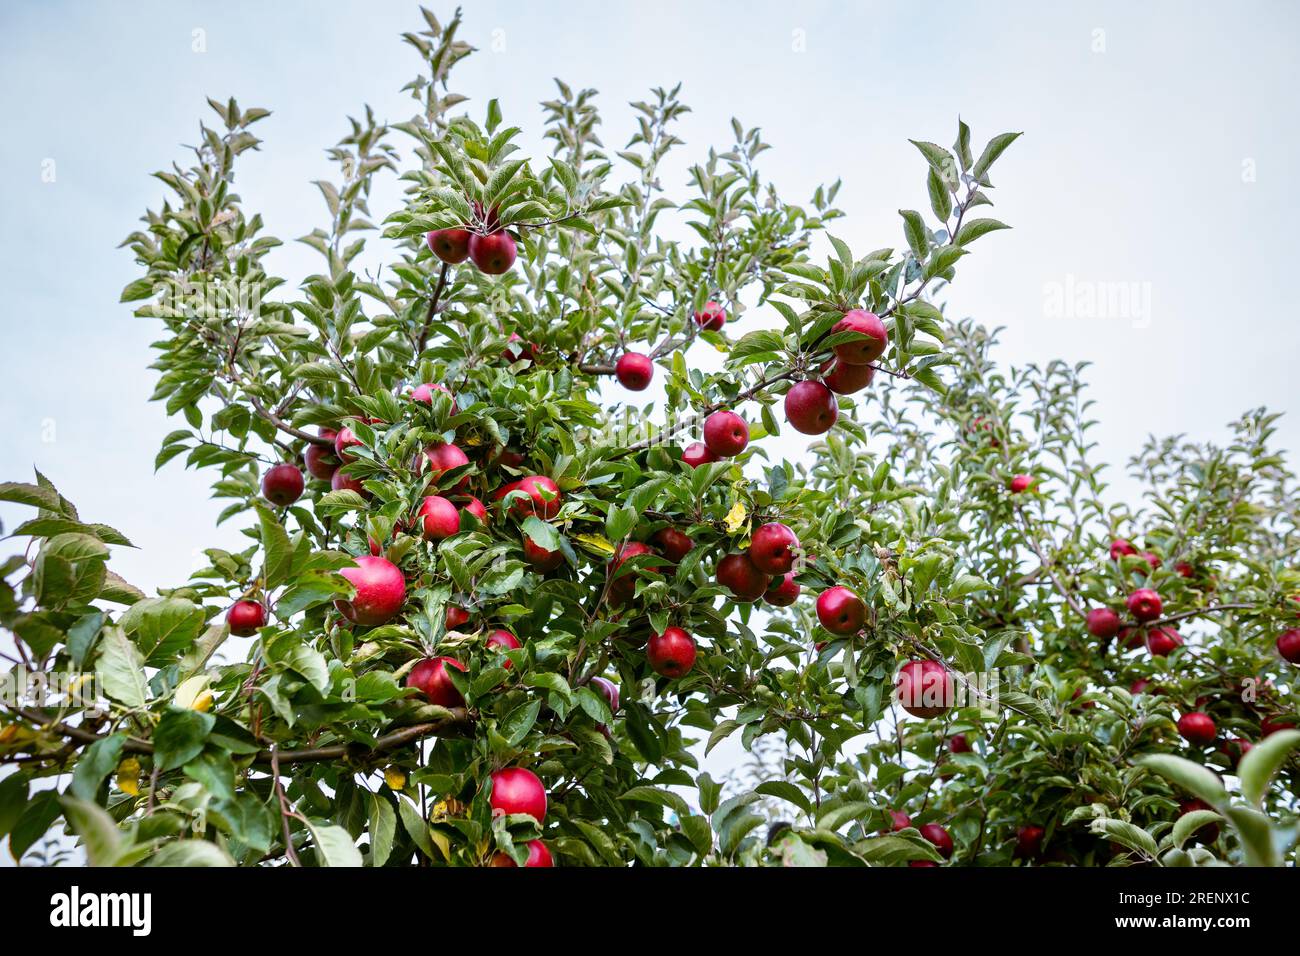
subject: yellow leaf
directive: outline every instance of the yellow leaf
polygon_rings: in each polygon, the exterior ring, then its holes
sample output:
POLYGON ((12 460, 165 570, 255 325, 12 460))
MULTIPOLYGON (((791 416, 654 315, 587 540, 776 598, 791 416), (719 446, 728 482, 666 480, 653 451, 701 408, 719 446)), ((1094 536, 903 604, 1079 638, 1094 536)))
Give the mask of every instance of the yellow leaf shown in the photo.
POLYGON ((406 782, 406 775, 400 768, 393 766, 388 766, 384 772, 384 778, 389 788, 394 791, 400 791, 404 789, 406 782))
POLYGON ((446 836, 438 830, 431 827, 428 832, 431 840, 440 851, 444 859, 450 860, 451 856, 451 851, 450 842, 446 836))
POLYGON ((745 522, 747 515, 747 511, 744 505, 741 501, 737 500, 724 519, 724 523, 728 533, 734 533, 745 522))
POLYGON ((138 759, 130 757, 121 761, 117 769, 117 786, 123 792, 132 796, 139 796, 139 777, 141 768, 138 759))
POLYGON ((575 534, 570 537, 581 544, 585 545, 588 549, 611 557, 615 552, 614 546, 604 536, 596 534, 575 534))
POLYGON ((209 690, 205 690, 196 697, 191 705, 192 709, 202 712, 208 712, 212 707, 214 700, 213 694, 209 690))

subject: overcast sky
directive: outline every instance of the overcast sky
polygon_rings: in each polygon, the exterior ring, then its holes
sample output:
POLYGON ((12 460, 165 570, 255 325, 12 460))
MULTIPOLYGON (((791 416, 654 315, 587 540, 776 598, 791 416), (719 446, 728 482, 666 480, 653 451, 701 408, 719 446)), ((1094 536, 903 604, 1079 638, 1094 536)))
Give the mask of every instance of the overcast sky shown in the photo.
MULTIPOLYGON (((835 231, 858 252, 902 243, 899 207, 926 209, 923 161, 907 138, 951 144, 959 112, 980 144, 996 132, 1026 132, 994 169, 996 215, 1015 229, 980 240, 945 298, 951 314, 1006 327, 1000 357, 1010 363, 1090 359, 1101 457, 1122 464, 1151 432, 1222 440, 1226 422, 1255 405, 1294 413, 1300 336, 1283 280, 1292 276, 1296 205, 1287 179, 1300 167, 1296 130, 1298 6, 1285 3, 815 3, 698 4, 470 3, 462 36, 482 50, 457 68, 452 87, 473 97, 474 116, 495 96, 531 154, 541 156, 539 100, 553 95, 552 77, 600 89, 606 147, 621 149, 633 127, 626 102, 681 79, 691 112, 678 129, 687 144, 664 178, 671 194, 685 194, 684 168, 710 145, 729 146, 729 118, 760 127, 772 147, 760 168, 791 200, 805 200, 817 183, 844 177, 838 204, 850 215, 835 231), (1136 293, 1126 317, 1056 306, 1059 294, 1107 294, 1136 293)), ((413 110, 400 88, 420 67, 397 34, 422 25, 414 4, 403 2, 168 2, 128 4, 6 2, 0 8, 0 98, 6 141, 0 156, 0 276, 6 294, 0 355, 0 479, 29 480, 34 463, 91 519, 116 525, 142 549, 118 554, 113 567, 144 588, 178 584, 202 547, 240 543, 235 527, 211 530, 221 505, 208 497, 209 475, 151 466, 161 438, 178 424, 147 400, 157 376, 147 369, 158 324, 132 318, 118 292, 139 273, 118 243, 163 193, 148 173, 183 159, 209 95, 275 111, 255 129, 266 144, 240 162, 237 191, 287 245, 271 256, 270 269, 295 283, 319 261, 307 247, 288 242, 320 223, 323 206, 311 180, 335 175, 323 151, 346 130, 344 116, 369 103, 383 119, 404 120, 413 110)), ((1300 446, 1300 425, 1289 413, 1280 430, 1284 449, 1300 446)), ((398 194, 390 183, 377 193, 375 214, 382 218, 398 194)), ((0 503, 0 520, 12 528, 24 510, 0 503)), ((751 312, 754 326, 776 320, 751 312)))

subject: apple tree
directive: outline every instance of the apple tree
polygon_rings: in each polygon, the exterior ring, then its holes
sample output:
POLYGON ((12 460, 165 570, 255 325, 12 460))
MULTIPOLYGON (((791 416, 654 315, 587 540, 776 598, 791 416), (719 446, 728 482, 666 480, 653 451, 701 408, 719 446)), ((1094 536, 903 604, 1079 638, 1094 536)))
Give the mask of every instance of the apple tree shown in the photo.
POLYGON ((601 142, 595 91, 563 85, 543 105, 549 155, 525 156, 495 100, 480 108, 451 87, 452 68, 473 49, 427 11, 423 29, 403 36, 423 61, 409 121, 381 124, 368 108, 332 150, 338 178, 318 182, 325 223, 299 240, 320 254, 319 271, 291 287, 267 269, 276 240, 236 192, 236 170, 269 112, 214 100, 191 159, 156 174, 168 197, 125 242, 142 271, 122 297, 158 328, 156 398, 178 419, 156 462, 205 469, 248 542, 241 551, 213 549, 190 579, 148 596, 108 568, 123 533, 82 517, 46 478, 0 486, 0 499, 37 509, 13 531, 31 544, 4 565, 0 617, 15 647, 0 724, 0 827, 17 859, 48 831, 71 830, 92 863, 218 865, 940 865, 1279 862, 1294 855, 1297 787, 1294 664, 1300 657, 1295 480, 1269 445, 1273 415, 1248 413, 1229 448, 1155 440, 1131 466, 1147 493, 1136 507, 1113 503, 1091 444, 1082 369, 1062 363, 1004 371, 992 363, 993 332, 946 316, 932 299, 1000 222, 989 215, 992 166, 1018 133, 976 144, 963 122, 951 148, 915 140, 930 208, 902 211, 897 243, 863 253, 834 236, 836 183, 792 204, 760 174, 761 134, 738 123, 691 167, 684 193, 669 195, 663 171, 684 106, 675 87, 632 104, 638 131, 620 151, 601 142), (726 788, 699 764, 726 739, 776 755, 746 788, 726 788), (372 184, 391 175, 405 188, 400 209, 371 212, 372 184), (792 433, 813 437, 807 455, 778 457, 792 433), (658 378, 665 402, 639 405, 634 394, 658 378), (754 331, 729 332, 742 312, 754 331))

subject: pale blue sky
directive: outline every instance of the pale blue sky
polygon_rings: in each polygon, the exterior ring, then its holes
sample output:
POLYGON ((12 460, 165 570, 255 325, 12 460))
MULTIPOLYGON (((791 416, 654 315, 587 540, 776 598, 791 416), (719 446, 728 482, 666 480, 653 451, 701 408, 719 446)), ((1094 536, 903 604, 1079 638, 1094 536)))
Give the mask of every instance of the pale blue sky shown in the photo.
MULTIPOLYGON (((1227 420, 1261 403, 1294 414, 1300 336, 1289 297, 1293 264, 1300 7, 1285 3, 933 3, 469 3, 463 36, 482 50, 457 69, 454 87, 472 96, 477 115, 494 95, 534 155, 541 153, 539 100, 552 95, 551 76, 600 89, 606 146, 621 149, 633 126, 625 102, 681 79, 693 111, 679 127, 687 143, 664 180, 681 197, 686 161, 728 141, 730 116, 760 127, 771 145, 761 168, 790 198, 803 200, 818 182, 844 177, 839 203, 851 216, 836 231, 859 252, 900 243, 899 207, 926 208, 922 161, 907 138, 951 143, 959 112, 980 140, 1013 128, 1026 132, 995 168, 997 215, 1016 228, 981 241, 946 298, 953 313, 1007 328, 1000 356, 1008 362, 1092 359, 1101 455, 1122 464, 1151 432, 1223 439, 1227 420), (1071 283, 1134 283, 1150 299, 1140 315, 1128 319, 1049 314, 1050 290, 1071 283)), ((275 111, 257 130, 267 142, 241 164, 237 191, 287 241, 317 225, 322 206, 311 180, 333 175, 323 151, 345 131, 344 117, 369 102, 381 118, 403 120, 412 111, 400 89, 419 66, 397 35, 421 24, 413 2, 205 3, 170 1, 124 4, 7 2, 0 6, 0 111, 6 126, 0 162, 0 274, 6 302, 0 317, 0 478, 26 480, 38 464, 89 519, 113 523, 143 548, 121 553, 114 566, 145 589, 180 583, 201 547, 242 543, 234 527, 211 531, 220 504, 208 498, 208 476, 169 466, 155 477, 152 459, 173 422, 147 400, 155 381, 148 344, 159 330, 117 303, 120 288, 137 275, 128 253, 114 248, 162 190, 147 174, 183 157, 210 94, 275 111), (56 181, 41 181, 51 159, 56 181)), ((293 284, 316 265, 315 253, 289 241, 270 261, 293 284)), ((1284 448, 1300 447, 1300 421, 1288 416, 1281 428, 1284 448)), ((398 195, 389 182, 375 196, 380 217, 398 195)), ((0 504, 0 518, 11 528, 23 510, 0 504)))

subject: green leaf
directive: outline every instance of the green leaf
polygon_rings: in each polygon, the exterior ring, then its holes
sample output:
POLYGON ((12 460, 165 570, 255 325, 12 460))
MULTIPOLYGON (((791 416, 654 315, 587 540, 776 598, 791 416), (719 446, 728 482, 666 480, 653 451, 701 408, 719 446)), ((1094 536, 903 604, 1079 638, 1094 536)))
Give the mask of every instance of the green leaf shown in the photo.
POLYGON ((308 826, 316 847, 317 862, 320 866, 333 867, 364 867, 363 858, 350 833, 341 826, 309 819, 308 826))
POLYGON ((27 805, 29 790, 28 778, 23 773, 13 773, 0 780, 0 839, 8 835, 22 816, 27 805))
POLYGON ((258 514, 264 555, 265 573, 264 587, 268 590, 277 587, 286 581, 292 564, 293 550, 286 531, 267 508, 259 504, 255 506, 258 514))
POLYGON ((1104 835, 1126 847, 1142 854, 1151 860, 1156 860, 1159 854, 1154 838, 1146 831, 1129 822, 1111 818, 1096 818, 1090 825, 1093 833, 1104 835))
POLYGON ((1300 730, 1285 730, 1275 732, 1254 746, 1240 761, 1237 773, 1240 780, 1243 798, 1259 806, 1267 792, 1272 779, 1292 751, 1300 747, 1300 730))
POLYGON ((1136 763, 1152 770, 1218 809, 1227 801, 1227 794, 1220 779, 1216 774, 1204 767, 1187 759, 1167 754, 1153 754, 1138 759, 1136 763))
POLYGON ((687 816, 690 812, 689 807, 681 796, 671 791, 651 786, 638 786, 630 789, 620 796, 620 800, 648 803, 671 809, 678 814, 679 819, 687 816))
POLYGON ((69 791, 75 798, 85 801, 94 801, 103 782, 117 767, 127 735, 122 732, 98 740, 86 748, 76 765, 69 791))
POLYGON ((369 832, 370 840, 371 865, 377 867, 383 866, 392 853, 395 838, 397 817, 390 801, 378 794, 370 794, 369 832))
POLYGON ((96 657, 96 670, 105 693, 114 700, 130 709, 142 709, 147 705, 148 694, 144 670, 144 661, 135 645, 128 638, 120 626, 105 627, 102 632, 96 657))
POLYGON ((215 723, 215 717, 211 714, 189 709, 170 709, 163 714, 154 732, 155 759, 162 770, 171 770, 182 766, 199 755, 202 751, 207 738, 215 723))
POLYGON ((963 224, 954 240, 955 245, 964 246, 991 232, 1011 228, 996 220, 989 218, 982 218, 968 221, 963 224))
POLYGON ((929 235, 921 216, 916 211, 899 209, 899 214, 903 217, 905 224, 905 236, 912 251, 918 260, 923 260, 927 255, 929 248, 929 235))
POLYGON ((1223 818, 1219 813, 1209 810, 1196 810, 1181 815, 1177 818, 1172 829, 1171 838, 1173 845, 1178 848, 1182 848, 1188 838, 1205 826, 1222 820, 1223 818))
POLYGON ((1241 842, 1246 864, 1250 866, 1265 866, 1272 867, 1281 865, 1280 855, 1273 839, 1273 834, 1269 819, 1264 813, 1251 808, 1238 805, 1231 805, 1224 808, 1224 814, 1232 823, 1241 842))
POLYGON ((994 137, 988 142, 981 155, 972 168, 971 173, 973 177, 984 185, 988 185, 987 174, 988 170, 996 160, 1022 133, 1005 133, 994 137))
POLYGON ((764 782, 755 787, 755 792, 769 796, 777 797, 793 804, 806 813, 812 813, 812 804, 804 793, 795 785, 785 781, 773 781, 764 782))
POLYGON ((147 861, 146 865, 150 867, 221 868, 235 866, 234 861, 217 845, 206 840, 188 839, 175 842, 163 847, 147 861))
POLYGON ((88 865, 95 867, 112 866, 124 849, 124 835, 110 815, 98 805, 90 801, 65 797, 60 799, 64 815, 73 831, 81 838, 81 843, 85 851, 88 865))

